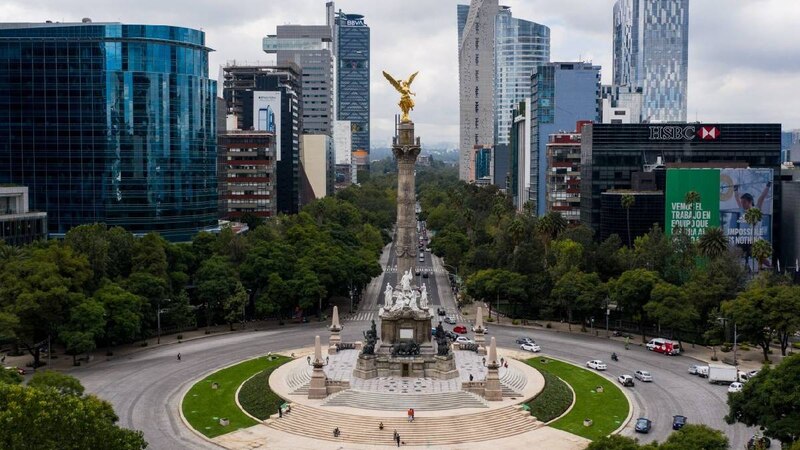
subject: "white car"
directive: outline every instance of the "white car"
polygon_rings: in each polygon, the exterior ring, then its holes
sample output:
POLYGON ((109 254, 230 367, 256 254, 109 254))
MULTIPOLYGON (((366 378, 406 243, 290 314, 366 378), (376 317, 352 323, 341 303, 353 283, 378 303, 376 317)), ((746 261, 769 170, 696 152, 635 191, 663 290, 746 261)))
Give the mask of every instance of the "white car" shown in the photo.
POLYGON ((739 382, 734 382, 732 383, 731 383, 728 389, 728 393, 732 393, 741 392, 743 388, 743 384, 739 382))
POLYGON ((618 376, 618 380, 622 386, 634 387, 634 378, 629 375, 625 374, 618 376))
POLYGON ((689 367, 688 372, 689 374, 696 375, 698 374, 698 368, 701 367, 697 365, 693 365, 689 367))
POLYGON ((652 376, 648 371, 640 370, 636 370, 634 374, 635 378, 641 381, 646 382, 652 382, 653 380, 652 376))
POLYGON ((455 318, 452 316, 446 316, 444 320, 445 323, 451 324, 455 324, 457 323, 455 318))
MULTIPOLYGON (((483 328, 484 335, 485 334, 489 334, 488 327, 484 325, 483 328)), ((476 332, 476 329, 474 325, 472 328, 473 333, 474 332, 476 332)))
POLYGON ((454 342, 460 344, 470 344, 474 343, 474 341, 464 336, 458 336, 455 340, 454 342))
POLYGON ((591 360, 586 363, 586 367, 594 369, 600 371, 605 370, 607 369, 607 365, 603 362, 600 360, 591 360))
POLYGON ((533 343, 525 343, 521 345, 520 344, 520 349, 524 351, 534 352, 539 352, 541 351, 541 347, 537 344, 533 343))

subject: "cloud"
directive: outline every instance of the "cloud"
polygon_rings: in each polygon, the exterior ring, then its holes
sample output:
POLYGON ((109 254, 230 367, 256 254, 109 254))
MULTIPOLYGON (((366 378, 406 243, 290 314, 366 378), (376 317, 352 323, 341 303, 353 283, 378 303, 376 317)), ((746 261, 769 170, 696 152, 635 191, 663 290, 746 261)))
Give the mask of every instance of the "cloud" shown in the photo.
MULTIPOLYGON (((689 89, 689 117, 712 122, 782 122, 785 128, 800 128, 800 109, 794 107, 799 97, 796 86, 800 85, 800 48, 797 44, 796 24, 800 22, 800 2, 785 0, 727 0, 723 8, 718 2, 691 0, 690 5, 689 89)), ((346 12, 363 14, 371 30, 371 117, 373 142, 388 143, 393 129, 398 97, 381 75, 384 69, 397 76, 406 76, 415 69, 421 71, 414 83, 417 104, 412 116, 417 124, 417 133, 426 142, 457 142, 459 121, 456 19, 456 5, 470 0, 406 0, 402 1, 340 0, 335 7, 346 12)), ((207 34, 207 45, 215 50, 210 57, 210 75, 216 79, 219 65, 229 60, 265 61, 275 59, 261 50, 261 39, 282 24, 323 24, 325 20, 325 0, 240 0, 234 3, 217 0, 82 0, 4 0, 0 21, 16 22, 53 20, 76 21, 88 16, 95 20, 176 25, 203 29, 207 34)), ((611 80, 612 16, 613 0, 508 0, 500 3, 510 6, 514 16, 549 26, 551 30, 551 60, 560 61, 583 59, 602 65, 603 82, 611 80)))

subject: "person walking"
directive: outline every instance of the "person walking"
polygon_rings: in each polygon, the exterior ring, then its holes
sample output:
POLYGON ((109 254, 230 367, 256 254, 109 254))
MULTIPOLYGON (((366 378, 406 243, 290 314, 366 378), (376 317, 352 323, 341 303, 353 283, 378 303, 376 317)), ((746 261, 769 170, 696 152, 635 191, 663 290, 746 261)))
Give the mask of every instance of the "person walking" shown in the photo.
POLYGON ((413 409, 409 408, 407 412, 408 420, 409 423, 413 421, 413 409))
POLYGON ((395 440, 397 447, 400 447, 401 438, 400 437, 399 432, 398 434, 395 430, 395 440))
POLYGON ((472 374, 470 372, 469 377, 469 381, 472 382, 474 378, 472 374))
POLYGON ((282 410, 281 406, 278 406, 279 419, 280 418, 284 417, 283 416, 283 408, 282 410))
POLYGON ((177 355, 177 360, 180 361, 181 361, 181 355, 179 352, 177 355))

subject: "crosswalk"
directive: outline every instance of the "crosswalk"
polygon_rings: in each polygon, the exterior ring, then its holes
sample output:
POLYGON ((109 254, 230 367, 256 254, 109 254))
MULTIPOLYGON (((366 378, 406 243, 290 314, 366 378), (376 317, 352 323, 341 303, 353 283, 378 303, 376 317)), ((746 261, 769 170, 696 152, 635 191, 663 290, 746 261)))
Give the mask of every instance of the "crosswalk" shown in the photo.
MULTIPOLYGON (((440 267, 435 269, 431 267, 418 267, 416 268, 422 272, 441 274, 445 274, 447 273, 446 269, 440 267)), ((386 265, 382 267, 386 273, 397 273, 397 265, 386 265)))

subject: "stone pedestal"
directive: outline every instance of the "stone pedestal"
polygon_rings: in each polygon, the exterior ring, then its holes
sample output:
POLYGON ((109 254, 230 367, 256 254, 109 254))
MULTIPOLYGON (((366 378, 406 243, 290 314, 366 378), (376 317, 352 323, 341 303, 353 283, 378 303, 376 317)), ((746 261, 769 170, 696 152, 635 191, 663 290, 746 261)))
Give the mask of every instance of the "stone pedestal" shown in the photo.
POLYGON ((447 356, 435 356, 435 362, 433 372, 435 374, 435 378, 442 380, 457 378, 459 375, 458 371, 456 367, 454 355, 451 353, 447 356))
POLYGON ((315 365, 313 369, 308 391, 308 399, 323 399, 327 397, 327 389, 326 382, 327 378, 323 370, 322 365, 317 366, 315 365))
POLYGON ((341 343, 341 338, 339 330, 331 330, 331 334, 329 340, 329 345, 328 354, 336 354, 338 351, 336 347, 337 344, 341 343))
POLYGON ((486 355, 487 353, 485 342, 485 336, 482 330, 480 331, 476 330, 474 340, 478 347, 478 355, 486 355))
POLYGON ((488 401, 502 401, 502 390, 499 375, 499 365, 490 365, 487 372, 485 384, 484 398, 488 401))
POLYGON ((359 355, 357 360, 356 367, 353 372, 354 377, 362 379, 369 379, 378 377, 378 372, 376 362, 377 357, 374 355, 359 355))

